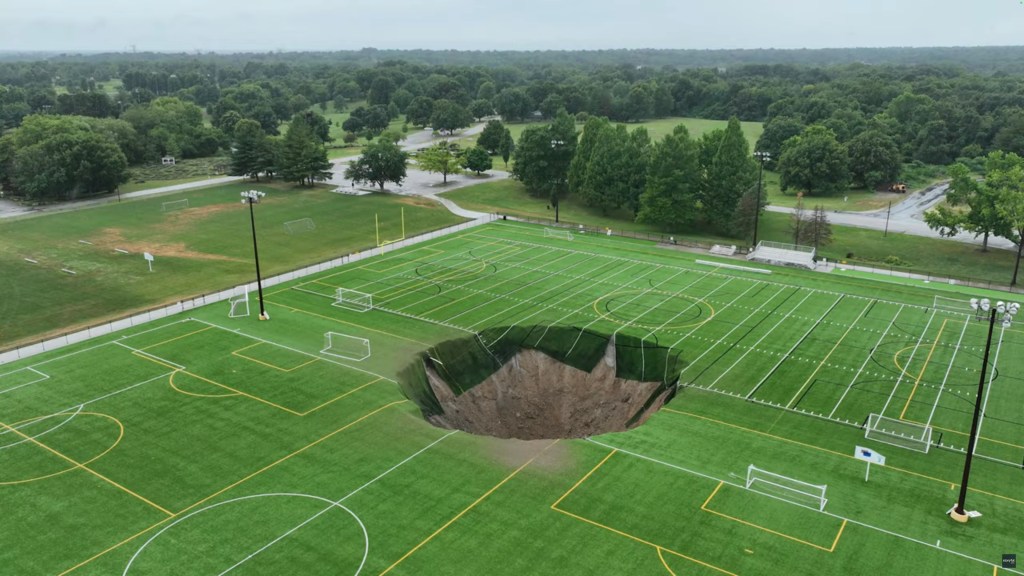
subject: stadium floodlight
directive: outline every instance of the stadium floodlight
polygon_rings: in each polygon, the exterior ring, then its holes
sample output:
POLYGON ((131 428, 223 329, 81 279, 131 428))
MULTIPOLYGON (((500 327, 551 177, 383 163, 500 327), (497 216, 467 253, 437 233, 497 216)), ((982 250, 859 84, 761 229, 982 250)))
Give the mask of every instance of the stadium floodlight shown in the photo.
POLYGON ((265 309, 264 299, 262 289, 258 253, 256 230, 254 216, 253 205, 258 203, 267 193, 257 190, 241 191, 241 203, 249 205, 250 217, 254 251, 254 256, 256 272, 256 276, 260 307, 259 320, 269 320, 269 316, 265 309))
POLYGON ((976 394, 972 423, 967 446, 963 473, 958 500, 954 507, 947 512, 951 518, 960 523, 966 523, 972 515, 964 509, 971 467, 979 429, 982 405, 984 400, 985 381, 992 341, 992 337, 997 316, 1001 317, 1003 329, 1009 328, 1015 315, 1019 309, 1019 303, 1012 303, 1008 305, 1002 301, 998 301, 993 309, 989 298, 982 298, 978 303, 978 308, 984 312, 990 312, 988 333, 981 366, 977 396, 976 394))
POLYGON ((756 202, 755 217, 752 246, 757 246, 757 242, 759 215, 761 208, 761 197, 763 193, 763 176, 764 164, 771 159, 771 153, 764 151, 757 151, 753 154, 759 162, 759 169, 758 184, 756 202))

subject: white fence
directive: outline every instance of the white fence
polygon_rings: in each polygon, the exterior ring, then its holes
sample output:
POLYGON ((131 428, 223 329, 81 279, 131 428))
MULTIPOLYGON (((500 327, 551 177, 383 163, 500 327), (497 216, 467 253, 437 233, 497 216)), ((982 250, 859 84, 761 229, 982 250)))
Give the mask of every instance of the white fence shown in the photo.
MULTIPOLYGON (((233 287, 214 293, 202 295, 167 306, 160 307, 39 342, 0 352, 0 365, 26 358, 94 338, 188 311, 209 304, 224 301, 238 294, 238 287, 233 287)), ((347 255, 264 279, 262 283, 265 288, 335 268, 353 262, 376 256, 484 224, 496 219, 497 215, 491 214, 485 217, 426 233, 390 244, 347 255)), ((257 290, 255 281, 245 285, 251 293, 257 290)))

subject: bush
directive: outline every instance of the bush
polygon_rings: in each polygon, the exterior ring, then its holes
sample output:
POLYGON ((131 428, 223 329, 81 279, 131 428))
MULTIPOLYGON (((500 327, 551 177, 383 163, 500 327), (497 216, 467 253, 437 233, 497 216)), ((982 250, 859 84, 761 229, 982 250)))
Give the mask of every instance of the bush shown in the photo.
POLYGON ((344 133, 343 138, 343 142, 347 144, 351 144, 355 143, 358 139, 358 135, 353 132, 349 131, 344 133))

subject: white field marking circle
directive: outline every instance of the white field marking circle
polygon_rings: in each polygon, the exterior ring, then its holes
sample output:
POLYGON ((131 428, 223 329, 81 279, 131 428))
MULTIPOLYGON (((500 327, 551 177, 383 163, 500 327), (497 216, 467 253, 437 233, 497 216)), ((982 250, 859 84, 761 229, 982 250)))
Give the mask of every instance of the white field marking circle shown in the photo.
POLYGON ((355 519, 363 533, 364 541, 364 552, 359 566, 353 576, 358 576, 362 569, 368 556, 369 543, 367 530, 357 515, 348 508, 338 502, 319 496, 297 493, 265 493, 245 496, 217 503, 192 512, 176 520, 152 536, 136 551, 128 562, 121 576, 126 576, 134 562, 144 549, 165 532, 181 522, 200 514, 227 504, 264 497, 292 497, 307 498, 323 502, 331 507, 339 508, 345 511, 355 519))
MULTIPOLYGON (((62 415, 67 415, 66 419, 53 427, 38 433, 32 436, 28 436, 14 442, 0 446, 0 450, 8 449, 26 442, 36 440, 62 427, 78 415, 83 409, 85 405, 78 405, 76 410, 70 413, 64 412, 39 417, 25 421, 18 425, 10 426, 15 430, 19 430, 28 426, 62 415)), ((0 436, 14 432, 10 429, 0 430, 0 436)))

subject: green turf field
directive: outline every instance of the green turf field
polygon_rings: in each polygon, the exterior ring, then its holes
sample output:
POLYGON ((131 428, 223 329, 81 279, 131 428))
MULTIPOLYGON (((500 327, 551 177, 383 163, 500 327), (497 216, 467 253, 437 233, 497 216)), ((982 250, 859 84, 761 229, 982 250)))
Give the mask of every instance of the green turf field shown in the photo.
POLYGON ((934 293, 922 288, 775 267, 769 276, 699 264, 699 256, 646 242, 585 234, 549 238, 541 227, 499 222, 427 242, 267 291, 269 322, 229 317, 226 302, 0 368, 0 565, 12 574, 659 574, 1020 574, 997 567, 1003 553, 1024 553, 1019 527, 1024 514, 1021 330, 997 328, 982 432, 967 504, 985 515, 961 526, 943 515, 956 498, 986 325, 961 312, 956 301, 933 309, 934 293), (683 351, 682 389, 670 403, 638 429, 583 440, 503 441, 439 429, 425 423, 394 382, 396 371, 427 345, 490 327, 543 322, 632 335, 683 351), (368 339, 372 354, 359 362, 323 353, 327 331, 368 339), (332 305, 339 286, 372 294, 373 309, 358 311, 332 305), (865 465, 851 456, 857 444, 875 448, 889 458, 865 483, 865 465), (749 465, 811 485, 827 485, 823 508, 819 491, 783 489, 793 483, 763 474, 747 487, 749 465), (905 436, 866 435, 861 425, 874 412, 905 436), (930 447, 913 439, 927 424, 932 432, 930 447))

